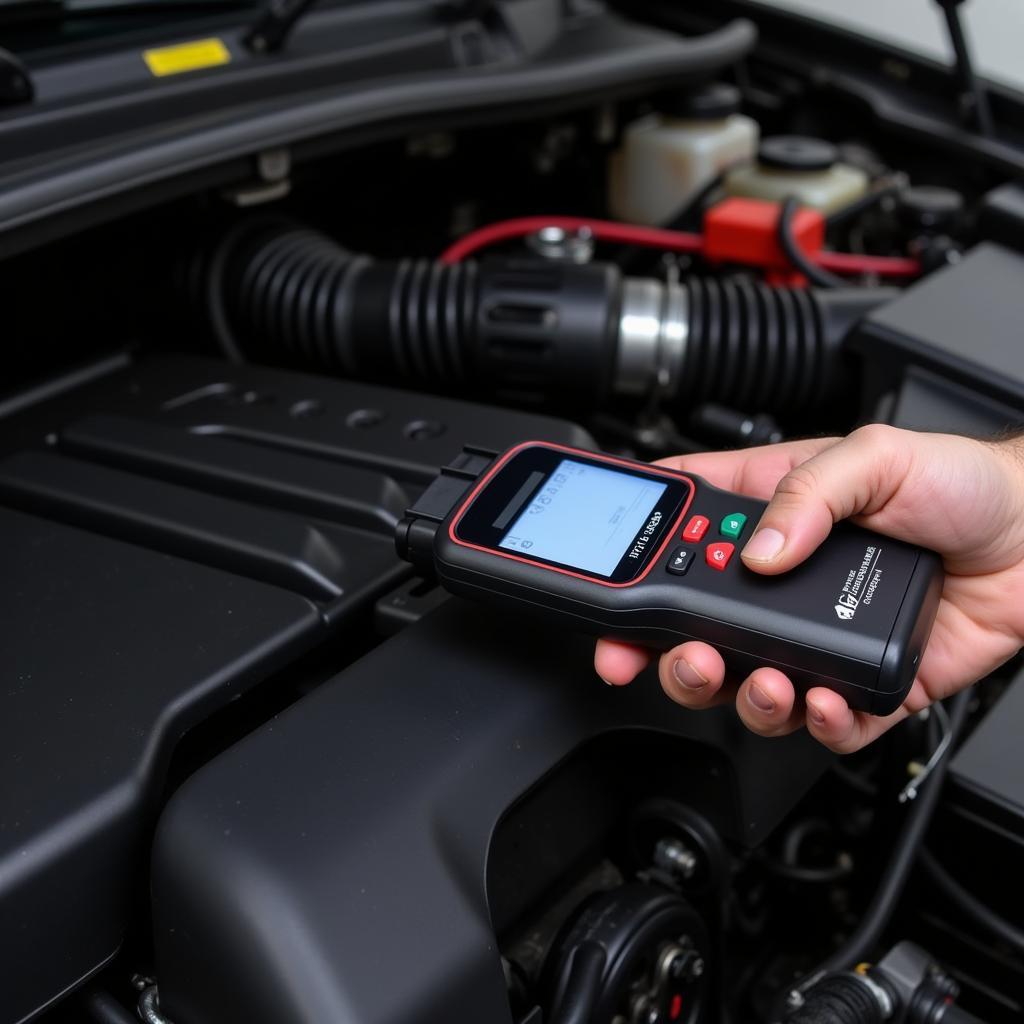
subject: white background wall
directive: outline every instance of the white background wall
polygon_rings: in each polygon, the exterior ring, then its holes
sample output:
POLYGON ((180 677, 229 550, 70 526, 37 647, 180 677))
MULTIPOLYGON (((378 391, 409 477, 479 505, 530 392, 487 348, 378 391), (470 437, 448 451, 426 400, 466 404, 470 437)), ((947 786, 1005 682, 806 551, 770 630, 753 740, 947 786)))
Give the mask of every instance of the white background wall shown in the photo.
MULTIPOLYGON (((760 0, 769 6, 782 7, 815 17, 826 18, 854 30, 948 62, 952 61, 952 52, 947 40, 944 21, 937 5, 929 0, 760 0)), ((977 65, 985 75, 1020 88, 1024 86, 1024 0, 968 0, 961 7, 960 12, 977 65)))

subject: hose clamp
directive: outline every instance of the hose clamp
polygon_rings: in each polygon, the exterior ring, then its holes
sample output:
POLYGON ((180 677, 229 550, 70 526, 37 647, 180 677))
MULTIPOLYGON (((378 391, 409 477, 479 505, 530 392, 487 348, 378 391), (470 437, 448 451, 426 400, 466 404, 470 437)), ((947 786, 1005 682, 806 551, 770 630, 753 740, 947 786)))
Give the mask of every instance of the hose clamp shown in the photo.
POLYGON ((689 336, 688 297, 685 288, 673 280, 666 284, 653 279, 626 277, 623 286, 618 335, 614 389, 617 394, 658 400, 673 396, 678 389, 689 336))

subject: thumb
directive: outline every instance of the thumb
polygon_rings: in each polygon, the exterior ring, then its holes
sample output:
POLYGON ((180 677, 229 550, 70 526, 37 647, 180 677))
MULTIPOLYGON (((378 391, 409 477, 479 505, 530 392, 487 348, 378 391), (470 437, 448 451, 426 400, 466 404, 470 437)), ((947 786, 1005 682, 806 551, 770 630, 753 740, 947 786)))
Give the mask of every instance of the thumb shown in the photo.
POLYGON ((883 425, 871 425, 862 428, 794 468, 781 479, 754 533, 742 552, 742 559, 749 568, 764 574, 777 574, 788 570, 806 559, 825 539, 836 522, 854 515, 868 514, 882 507, 896 492, 906 474, 910 457, 908 447, 899 443, 899 431, 883 425))

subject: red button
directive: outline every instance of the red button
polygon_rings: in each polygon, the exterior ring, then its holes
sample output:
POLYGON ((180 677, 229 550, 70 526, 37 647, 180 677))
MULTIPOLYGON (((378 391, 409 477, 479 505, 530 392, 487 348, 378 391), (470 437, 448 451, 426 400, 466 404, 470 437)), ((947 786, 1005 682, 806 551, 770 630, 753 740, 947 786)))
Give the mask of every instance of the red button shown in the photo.
POLYGON ((707 517, 697 515, 693 515, 687 524, 682 534, 682 540, 697 542, 701 540, 709 527, 709 521, 707 517))
POLYGON ((718 570, 724 570, 728 564, 732 556, 735 549, 734 545, 730 543, 715 543, 708 546, 706 550, 706 560, 708 565, 718 570))

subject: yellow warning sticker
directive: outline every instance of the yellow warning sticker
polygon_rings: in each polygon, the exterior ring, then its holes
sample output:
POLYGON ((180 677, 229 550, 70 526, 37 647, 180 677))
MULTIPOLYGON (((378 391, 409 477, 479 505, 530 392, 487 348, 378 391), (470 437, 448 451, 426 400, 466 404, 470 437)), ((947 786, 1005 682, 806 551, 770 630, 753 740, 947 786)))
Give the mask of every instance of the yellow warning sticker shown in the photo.
POLYGON ((150 71, 154 76, 161 77, 213 67, 230 63, 231 57, 228 47, 218 38, 208 38, 144 51, 142 56, 150 71))

